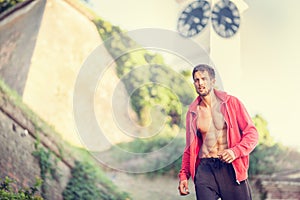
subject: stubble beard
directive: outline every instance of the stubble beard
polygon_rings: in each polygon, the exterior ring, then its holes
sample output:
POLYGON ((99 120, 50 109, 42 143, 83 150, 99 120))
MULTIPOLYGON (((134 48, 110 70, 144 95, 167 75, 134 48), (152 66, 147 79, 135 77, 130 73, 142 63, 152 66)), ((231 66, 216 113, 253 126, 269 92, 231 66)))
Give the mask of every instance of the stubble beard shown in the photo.
POLYGON ((212 92, 212 87, 210 87, 208 91, 204 93, 200 93, 200 92, 199 90, 198 94, 200 97, 205 97, 210 94, 211 90, 212 92))

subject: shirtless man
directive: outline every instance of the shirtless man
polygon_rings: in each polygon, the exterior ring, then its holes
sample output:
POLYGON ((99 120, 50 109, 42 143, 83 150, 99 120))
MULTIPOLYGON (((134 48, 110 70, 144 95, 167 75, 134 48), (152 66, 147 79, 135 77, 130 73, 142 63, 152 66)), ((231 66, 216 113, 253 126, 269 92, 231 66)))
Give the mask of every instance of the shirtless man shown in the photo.
POLYGON ((194 85, 198 95, 194 102, 190 105, 186 118, 186 145, 182 159, 182 167, 179 174, 180 181, 178 189, 181 195, 185 195, 189 194, 188 187, 188 180, 191 176, 194 181, 197 199, 210 200, 215 200, 220 198, 223 200, 251 200, 251 194, 250 187, 247 180, 247 173, 249 165, 249 154, 255 147, 258 141, 258 133, 250 117, 242 103, 235 97, 229 95, 225 92, 214 89, 215 79, 215 74, 214 69, 207 65, 202 64, 195 67, 193 71, 193 75, 194 85))

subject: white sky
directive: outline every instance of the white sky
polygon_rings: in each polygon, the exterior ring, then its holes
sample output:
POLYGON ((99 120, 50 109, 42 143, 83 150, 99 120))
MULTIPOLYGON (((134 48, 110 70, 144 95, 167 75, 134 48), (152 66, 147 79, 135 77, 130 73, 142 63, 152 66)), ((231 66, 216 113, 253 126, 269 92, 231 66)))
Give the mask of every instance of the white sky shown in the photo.
MULTIPOLYGON (((269 129, 273 137, 278 141, 286 145, 294 146, 300 149, 300 128, 296 127, 300 120, 297 115, 300 113, 300 105, 298 101, 300 97, 300 76, 300 52, 299 48, 300 42, 300 11, 300 0, 248 0, 243 1, 249 5, 248 9, 244 14, 241 33, 241 60, 242 74, 241 83, 238 87, 242 88, 240 94, 232 94, 238 97, 243 101, 251 115, 260 114, 267 120, 269 129)), ((132 30, 142 28, 159 28, 175 30, 179 7, 175 0, 93 0, 92 4, 99 16, 124 30, 132 30)))

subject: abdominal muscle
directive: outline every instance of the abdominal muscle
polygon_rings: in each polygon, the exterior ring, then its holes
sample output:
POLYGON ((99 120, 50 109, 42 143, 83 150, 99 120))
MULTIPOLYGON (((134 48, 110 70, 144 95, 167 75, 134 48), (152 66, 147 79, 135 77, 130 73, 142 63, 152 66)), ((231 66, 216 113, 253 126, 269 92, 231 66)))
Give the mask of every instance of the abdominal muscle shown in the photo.
POLYGON ((226 133, 226 129, 222 130, 217 132, 219 133, 210 133, 202 134, 202 138, 204 138, 203 143, 200 150, 199 157, 202 158, 217 158, 218 156, 218 152, 219 152, 228 148, 227 141, 226 133))
POLYGON ((219 109, 212 110, 212 112, 206 109, 201 109, 198 105, 198 115, 197 126, 198 130, 201 134, 202 139, 203 143, 200 150, 199 155, 200 158, 212 158, 210 157, 217 158, 218 156, 218 152, 219 152, 228 148, 227 137, 227 128, 223 115, 217 110, 219 109))

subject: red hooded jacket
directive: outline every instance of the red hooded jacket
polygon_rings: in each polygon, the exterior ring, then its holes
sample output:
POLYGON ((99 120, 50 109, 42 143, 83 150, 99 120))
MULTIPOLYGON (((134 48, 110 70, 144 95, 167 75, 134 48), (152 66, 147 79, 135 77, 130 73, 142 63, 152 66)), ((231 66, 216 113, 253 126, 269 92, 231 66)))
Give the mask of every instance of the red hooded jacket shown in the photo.
MULTIPOLYGON (((225 92, 217 90, 214 90, 215 94, 221 101, 221 112, 223 115, 227 124, 227 135, 228 147, 234 152, 236 159, 232 162, 235 172, 236 176, 236 180, 238 183, 248 178, 249 158, 249 154, 255 147, 258 141, 258 133, 253 123, 251 118, 247 112, 243 104, 236 97, 229 95, 225 92)), ((182 166, 179 175, 180 180, 185 180, 192 177, 194 181, 195 170, 198 165, 201 161, 198 155, 200 149, 202 145, 202 141, 197 135, 196 118, 197 120, 197 106, 201 100, 199 96, 191 104, 187 113, 186 118, 186 147, 185 147, 182 159, 182 166)))

